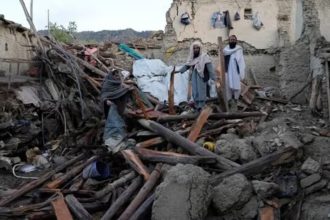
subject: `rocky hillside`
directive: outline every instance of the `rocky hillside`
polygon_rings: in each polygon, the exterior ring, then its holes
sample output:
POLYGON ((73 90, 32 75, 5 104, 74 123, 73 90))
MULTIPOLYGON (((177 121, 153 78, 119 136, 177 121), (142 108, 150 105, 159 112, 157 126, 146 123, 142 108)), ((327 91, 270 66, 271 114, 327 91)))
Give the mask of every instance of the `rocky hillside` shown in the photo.
MULTIPOLYGON (((76 35, 77 38, 82 41, 95 42, 101 42, 109 40, 116 42, 125 42, 133 40, 139 38, 147 38, 152 35, 153 32, 154 34, 154 31, 145 31, 139 32, 132 29, 126 29, 122 30, 104 30, 95 32, 93 31, 86 31, 78 32, 76 35)), ((47 30, 43 30, 38 32, 42 34, 43 35, 47 35, 47 30)))

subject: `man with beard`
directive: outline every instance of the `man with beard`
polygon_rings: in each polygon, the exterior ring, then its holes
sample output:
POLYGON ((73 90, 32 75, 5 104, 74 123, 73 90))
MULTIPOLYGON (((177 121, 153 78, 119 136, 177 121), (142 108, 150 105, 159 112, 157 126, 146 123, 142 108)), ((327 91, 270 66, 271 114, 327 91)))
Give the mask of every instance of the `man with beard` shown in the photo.
POLYGON ((208 82, 210 79, 213 80, 215 79, 214 68, 211 59, 207 54, 202 51, 202 45, 199 41, 195 41, 190 48, 190 52, 188 57, 187 62, 181 69, 175 72, 183 73, 190 69, 190 77, 192 85, 192 95, 194 102, 195 108, 199 111, 204 107, 206 102, 208 91, 208 82))
POLYGON ((229 45, 226 46, 223 51, 224 53, 225 64, 226 78, 226 86, 227 98, 229 106, 231 111, 237 111, 237 102, 239 98, 241 89, 241 82, 245 77, 245 63, 243 55, 243 48, 237 44, 237 38, 234 34, 229 37, 229 45))

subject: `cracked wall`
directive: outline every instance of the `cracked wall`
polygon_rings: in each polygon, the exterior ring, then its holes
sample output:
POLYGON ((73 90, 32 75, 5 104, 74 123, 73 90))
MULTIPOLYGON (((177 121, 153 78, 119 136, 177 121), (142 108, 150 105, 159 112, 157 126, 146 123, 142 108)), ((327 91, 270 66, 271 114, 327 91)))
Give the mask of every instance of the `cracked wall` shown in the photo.
MULTIPOLYGON (((29 35, 31 34, 27 31, 18 31, 16 28, 16 23, 15 25, 8 23, 5 19, 5 21, 0 20, 0 59, 12 59, 31 60, 33 56, 32 50, 30 46, 32 45, 30 40, 36 40, 29 35)), ((0 60, 0 76, 3 76, 11 74, 18 75, 23 73, 29 69, 30 64, 23 62, 11 62, 0 60)))
MULTIPOLYGON (((208 53, 213 57, 215 64, 218 62, 217 53, 217 37, 222 36, 226 41, 228 34, 236 34, 245 52, 248 74, 253 71, 257 77, 258 81, 261 86, 272 86, 277 88, 282 96, 289 97, 306 82, 309 73, 320 66, 314 67, 310 60, 317 60, 317 50, 324 45, 316 42, 327 42, 330 38, 330 0, 239 0, 235 1, 229 0, 220 0, 216 1, 212 0, 174 0, 166 16, 167 22, 164 39, 164 60, 168 63, 174 65, 185 62, 190 44, 193 40, 198 39, 202 41, 208 53), (229 10, 232 19, 237 10, 241 16, 241 20, 232 22, 234 29, 228 33, 227 29, 213 29, 211 26, 211 17, 214 11, 222 11, 229 10), (244 19, 244 9, 251 8, 253 12, 258 11, 265 26, 259 31, 255 30, 252 26, 252 21, 244 19), (187 12, 193 17, 191 25, 185 26, 180 23, 180 17, 183 12, 187 12)), ((307 94, 303 93, 295 99, 298 102, 307 102, 308 98, 307 94)))

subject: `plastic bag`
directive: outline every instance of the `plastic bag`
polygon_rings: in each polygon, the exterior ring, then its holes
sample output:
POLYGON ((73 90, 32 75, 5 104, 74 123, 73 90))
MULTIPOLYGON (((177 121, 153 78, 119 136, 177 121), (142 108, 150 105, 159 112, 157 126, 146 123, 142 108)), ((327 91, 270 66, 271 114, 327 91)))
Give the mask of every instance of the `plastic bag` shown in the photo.
POLYGON ((234 20, 237 21, 241 19, 239 12, 236 12, 234 16, 234 20))
POLYGON ((256 13, 253 17, 253 26, 256 30, 260 30, 262 28, 263 24, 261 21, 261 19, 257 11, 256 13))

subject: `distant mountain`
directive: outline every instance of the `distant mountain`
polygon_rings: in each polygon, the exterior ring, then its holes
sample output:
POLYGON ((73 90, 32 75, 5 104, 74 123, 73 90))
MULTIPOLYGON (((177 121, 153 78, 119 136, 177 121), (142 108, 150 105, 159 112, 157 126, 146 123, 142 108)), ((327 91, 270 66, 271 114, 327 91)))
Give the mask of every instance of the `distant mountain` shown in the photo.
MULTIPOLYGON (((132 29, 126 29, 122 30, 104 30, 95 32, 93 31, 85 31, 79 32, 75 34, 76 38, 82 41, 93 42, 102 42, 110 40, 110 41, 114 42, 123 43, 134 40, 140 38, 147 38, 151 36, 154 32, 155 31, 145 31, 139 32, 132 29)), ((43 35, 47 35, 47 31, 46 30, 42 30, 38 32, 43 35)))

